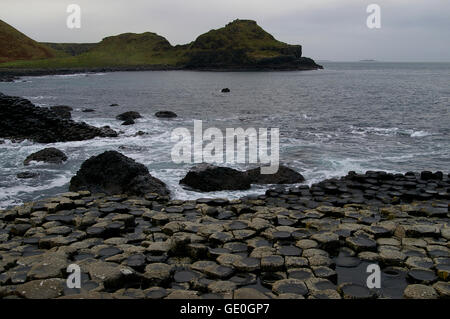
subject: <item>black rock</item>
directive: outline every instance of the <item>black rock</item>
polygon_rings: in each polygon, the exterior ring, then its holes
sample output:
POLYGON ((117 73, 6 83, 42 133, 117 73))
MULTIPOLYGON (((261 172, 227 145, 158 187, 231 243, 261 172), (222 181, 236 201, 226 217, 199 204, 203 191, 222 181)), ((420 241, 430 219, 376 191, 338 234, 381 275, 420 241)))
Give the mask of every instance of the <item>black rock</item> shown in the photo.
POLYGON ((117 120, 125 121, 134 120, 142 117, 138 112, 130 111, 121 114, 117 116, 116 117, 117 120))
POLYGON ((125 121, 121 124, 124 126, 134 125, 135 123, 135 121, 131 119, 125 121))
POLYGON ((120 106, 118 105, 120 104, 114 103, 109 105, 112 107, 113 107, 120 106))
POLYGON ((190 170, 184 178, 180 182, 180 184, 185 185, 197 190, 205 192, 225 190, 243 190, 250 189, 251 185, 250 179, 246 173, 241 171, 235 170, 231 168, 222 167, 206 164, 200 164, 190 170))
POLYGON ((220 91, 223 93, 230 93, 231 92, 229 88, 225 88, 220 91))
POLYGON ((88 109, 83 109, 82 112, 85 113, 91 113, 96 111, 94 109, 86 108, 88 109))
POLYGON ((159 118, 176 118, 177 116, 177 114, 171 111, 160 111, 156 113, 155 112, 155 116, 159 118))
POLYGON ((57 114, 60 117, 64 119, 71 119, 71 112, 74 110, 70 107, 68 106, 64 106, 60 105, 62 106, 54 106, 50 107, 50 110, 57 114))
POLYGON ((158 179, 151 176, 147 168, 142 164, 136 162, 132 159, 125 156, 115 151, 108 151, 96 156, 92 157, 83 163, 80 169, 70 182, 70 191, 88 190, 92 193, 123 194, 142 196, 148 193, 156 193, 160 195, 169 195, 169 191, 164 183, 158 179))
POLYGON ((91 126, 85 123, 81 123, 75 122, 69 119, 64 119, 53 111, 47 108, 37 107, 28 100, 18 97, 13 97, 0 94, 0 138, 17 139, 28 139, 40 143, 49 143, 86 140, 98 137, 117 137, 117 133, 110 129, 102 128, 102 129, 91 126))
POLYGON ((259 168, 252 169, 247 171, 248 176, 253 184, 292 184, 304 182, 305 180, 303 176, 297 172, 288 167, 284 166, 280 166, 276 174, 261 174, 261 169, 259 168))
POLYGON ((30 172, 26 171, 28 172, 21 172, 16 175, 18 177, 16 178, 23 179, 30 179, 35 178, 39 176, 39 173, 34 172, 30 172))
POLYGON ((67 160, 67 156, 61 151, 55 148, 47 148, 32 154, 27 157, 24 162, 24 165, 28 165, 32 161, 42 162, 56 164, 61 164, 65 161, 67 160))

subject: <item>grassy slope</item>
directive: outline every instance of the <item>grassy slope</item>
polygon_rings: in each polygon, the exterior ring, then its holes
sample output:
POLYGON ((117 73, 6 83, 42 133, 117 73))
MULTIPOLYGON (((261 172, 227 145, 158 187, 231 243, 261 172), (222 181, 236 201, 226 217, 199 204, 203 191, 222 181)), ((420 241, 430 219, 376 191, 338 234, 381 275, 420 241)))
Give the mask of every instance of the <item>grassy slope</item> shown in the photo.
MULTIPOLYGON (((142 66, 161 65, 174 66, 191 65, 195 66, 208 65, 214 66, 248 64, 264 59, 287 55, 301 56, 301 46, 293 46, 276 40, 273 36, 266 32, 253 21, 249 20, 236 20, 219 30, 212 30, 200 36, 192 43, 174 47, 164 38, 154 33, 133 34, 128 33, 106 38, 88 51, 79 55, 35 61, 18 61, 0 64, 0 67, 25 68, 29 69, 38 68, 83 68, 142 66)), ((60 48, 67 51, 67 45, 60 48)))
POLYGON ((0 19, 0 63, 18 60, 46 59, 64 55, 63 53, 60 53, 51 48, 37 42, 31 39, 0 19))
POLYGON ((58 58, 36 61, 18 61, 4 64, 0 64, 0 67, 39 68, 69 68, 120 67, 146 65, 150 65, 173 64, 174 60, 170 53, 172 48, 169 42, 164 38, 153 33, 148 32, 141 34, 126 33, 116 36, 108 37, 104 39, 90 50, 77 56, 73 56, 58 58))
POLYGON ((65 53, 70 56, 75 56, 87 52, 95 47, 98 43, 52 43, 42 42, 40 43, 55 50, 64 52, 65 53))
POLYGON ((258 59, 274 57, 279 55, 282 50, 295 47, 276 40, 273 36, 262 29, 255 21, 249 20, 235 20, 224 27, 216 30, 212 30, 198 37, 189 47, 192 52, 226 49, 237 50, 245 50, 247 54, 250 58, 258 59))

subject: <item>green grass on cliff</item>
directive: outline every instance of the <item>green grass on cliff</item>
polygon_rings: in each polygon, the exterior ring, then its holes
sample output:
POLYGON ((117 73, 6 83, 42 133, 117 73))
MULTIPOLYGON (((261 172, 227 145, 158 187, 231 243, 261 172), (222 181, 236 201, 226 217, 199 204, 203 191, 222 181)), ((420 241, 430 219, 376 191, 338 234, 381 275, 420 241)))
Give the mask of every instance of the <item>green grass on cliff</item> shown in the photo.
POLYGON ((65 55, 64 53, 60 53, 53 49, 37 42, 31 39, 0 19, 0 63, 18 60, 23 60, 46 59, 65 55))
POLYGON ((138 34, 128 33, 105 38, 98 44, 88 51, 79 55, 66 57, 35 61, 17 61, 9 63, 0 64, 0 67, 35 68, 76 68, 85 67, 89 68, 100 67, 120 67, 146 65, 171 65, 177 62, 173 51, 171 52, 172 47, 166 39, 154 33, 146 32, 148 33, 138 34))
POLYGON ((58 51, 63 52, 69 56, 75 56, 89 51, 95 47, 99 43, 55 43, 41 42, 41 44, 51 48, 58 51))
POLYGON ((292 46, 277 40, 270 34, 263 30, 255 21, 249 20, 235 20, 224 27, 216 30, 212 30, 199 36, 188 48, 192 51, 208 51, 224 49, 237 50, 244 50, 250 58, 260 59, 263 58, 268 58, 280 55, 280 51, 291 48, 292 46))
MULTIPOLYGON (((271 35, 262 29, 255 21, 247 20, 235 20, 224 27, 216 30, 212 30, 200 36, 194 41, 186 45, 172 46, 165 38, 153 33, 148 32, 141 34, 127 33, 106 38, 98 44, 93 46, 86 52, 76 55, 66 56, 49 59, 30 61, 16 61, 0 64, 0 68, 50 69, 67 68, 129 67, 136 66, 181 66, 186 65, 199 66, 234 65, 250 63, 263 59, 277 57, 281 55, 301 55, 301 46, 294 46, 278 41, 271 35)), ((68 44, 59 46, 61 52, 70 50, 70 46, 68 44)), ((75 46, 72 50, 82 50, 87 49, 75 46)), ((54 43, 52 47, 58 47, 54 43)))

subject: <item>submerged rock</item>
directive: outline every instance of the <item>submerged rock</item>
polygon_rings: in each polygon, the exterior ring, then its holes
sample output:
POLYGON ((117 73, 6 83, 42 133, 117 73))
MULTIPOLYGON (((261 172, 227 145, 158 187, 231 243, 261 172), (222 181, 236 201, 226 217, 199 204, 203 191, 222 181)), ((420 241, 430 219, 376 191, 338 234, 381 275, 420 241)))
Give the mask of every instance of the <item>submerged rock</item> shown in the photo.
POLYGON ((159 118, 176 118, 177 116, 177 114, 171 111, 160 111, 156 113, 155 112, 155 116, 159 118))
POLYGON ((124 194, 141 196, 150 193, 156 193, 162 195, 168 195, 169 191, 164 183, 158 179, 151 176, 147 168, 142 164, 136 162, 132 159, 125 156, 115 151, 108 151, 96 156, 92 157, 83 163, 80 169, 70 182, 70 191, 88 190, 93 193, 120 194, 124 194))
POLYGON ((61 151, 55 148, 46 148, 42 150, 32 154, 27 157, 24 162, 24 165, 28 165, 33 161, 49 163, 54 164, 61 164, 65 161, 67 160, 67 156, 61 151))
POLYGON ((180 182, 180 184, 188 186, 194 189, 206 192, 226 190, 245 190, 250 189, 251 185, 250 179, 245 172, 239 171, 231 168, 214 166, 209 164, 200 164, 190 170, 184 178, 180 182))
POLYGON ((261 174, 261 169, 259 168, 252 169, 247 171, 247 173, 253 184, 290 184, 301 183, 305 181, 304 177, 299 173, 288 167, 281 165, 278 170, 275 174, 261 174))
POLYGON ((134 120, 142 117, 138 112, 130 111, 117 115, 116 118, 117 120, 126 121, 134 120))
POLYGON ((87 140, 97 137, 117 137, 117 133, 110 129, 94 127, 82 122, 75 122, 69 119, 64 119, 56 113, 50 109, 37 107, 28 100, 18 97, 7 96, 0 93, 0 137, 4 138, 21 140, 22 139, 28 139, 40 143, 50 143, 87 140))
POLYGON ((125 121, 121 124, 124 126, 134 125, 135 123, 135 121, 130 119, 125 121))
POLYGON ((231 92, 229 88, 224 88, 220 91, 223 93, 230 93, 231 92))
POLYGON ((16 178, 23 179, 30 179, 35 178, 39 176, 39 173, 34 172, 30 172, 26 171, 28 172, 21 172, 16 175, 18 177, 16 178))

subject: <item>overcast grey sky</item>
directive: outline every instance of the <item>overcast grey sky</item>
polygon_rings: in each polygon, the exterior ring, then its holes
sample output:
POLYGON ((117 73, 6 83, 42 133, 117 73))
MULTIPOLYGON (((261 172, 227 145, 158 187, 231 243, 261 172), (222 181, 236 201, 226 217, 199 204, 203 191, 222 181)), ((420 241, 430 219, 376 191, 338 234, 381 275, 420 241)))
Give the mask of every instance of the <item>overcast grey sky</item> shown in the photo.
POLYGON ((183 44, 192 41, 199 35, 211 29, 216 29, 237 18, 256 20, 260 26, 280 40, 293 44, 302 44, 304 55, 320 60, 349 61, 364 59, 374 59, 386 61, 450 61, 450 0, 248 0, 37 0, 0 0, 0 18, 37 41, 60 42, 97 42, 106 36, 129 32, 155 32, 165 37, 173 44, 183 44), (80 5, 82 10, 82 29, 67 29, 66 24, 67 15, 66 8, 71 3, 80 5), (371 2, 381 6, 381 29, 369 29, 366 25, 367 14, 366 9, 371 2))

